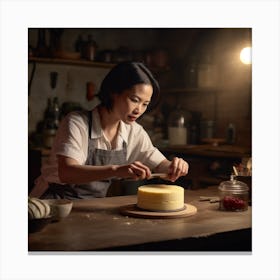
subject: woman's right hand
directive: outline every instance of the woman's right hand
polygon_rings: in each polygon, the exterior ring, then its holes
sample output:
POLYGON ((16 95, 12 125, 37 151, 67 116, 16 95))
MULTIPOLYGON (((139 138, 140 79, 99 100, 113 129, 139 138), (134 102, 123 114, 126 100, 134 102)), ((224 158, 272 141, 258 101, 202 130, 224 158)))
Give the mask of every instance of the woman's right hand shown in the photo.
POLYGON ((123 165, 115 166, 116 174, 118 178, 126 179, 139 180, 143 180, 148 178, 152 175, 151 174, 150 168, 138 161, 136 161, 132 163, 127 165, 123 165))
POLYGON ((58 155, 58 171, 59 177, 61 182, 71 184, 80 184, 87 183, 93 181, 100 181, 106 179, 112 178, 116 178, 138 180, 142 180, 151 177, 151 172, 149 168, 140 162, 136 161, 130 164, 126 165, 111 165, 101 166, 81 165, 75 160, 71 158, 60 155, 58 155))

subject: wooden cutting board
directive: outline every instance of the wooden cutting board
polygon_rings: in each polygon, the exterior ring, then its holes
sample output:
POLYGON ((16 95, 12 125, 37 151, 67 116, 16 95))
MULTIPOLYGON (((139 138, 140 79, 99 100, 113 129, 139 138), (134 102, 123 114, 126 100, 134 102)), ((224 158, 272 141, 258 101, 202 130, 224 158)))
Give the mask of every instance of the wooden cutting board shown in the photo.
POLYGON ((179 211, 165 212, 160 212, 143 210, 139 208, 138 208, 136 204, 129 204, 131 205, 127 205, 120 207, 120 212, 122 215, 140 218, 165 218, 163 219, 172 218, 181 218, 191 216, 197 213, 197 208, 194 206, 190 204, 185 204, 185 208, 184 209, 179 211))

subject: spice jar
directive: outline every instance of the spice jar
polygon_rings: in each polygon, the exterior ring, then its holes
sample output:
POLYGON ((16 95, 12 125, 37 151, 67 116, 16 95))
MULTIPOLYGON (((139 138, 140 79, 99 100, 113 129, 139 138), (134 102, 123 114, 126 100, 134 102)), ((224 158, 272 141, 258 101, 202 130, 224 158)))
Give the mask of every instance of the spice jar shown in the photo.
POLYGON ((244 211, 248 209, 249 188, 248 188, 247 184, 244 183, 236 180, 234 175, 231 175, 231 177, 229 181, 225 181, 220 183, 219 188, 220 203, 219 208, 220 210, 231 211, 244 211))

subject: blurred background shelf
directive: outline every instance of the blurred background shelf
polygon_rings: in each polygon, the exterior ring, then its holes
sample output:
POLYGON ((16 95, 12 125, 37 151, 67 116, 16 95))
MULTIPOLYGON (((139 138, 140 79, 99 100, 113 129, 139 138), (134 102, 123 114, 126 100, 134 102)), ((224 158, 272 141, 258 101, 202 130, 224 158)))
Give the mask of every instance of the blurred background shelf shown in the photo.
POLYGON ((108 69, 112 68, 115 64, 111 63, 100 62, 84 60, 82 59, 69 59, 55 58, 51 58, 33 57, 29 57, 28 60, 30 62, 38 63, 51 64, 60 64, 65 65, 82 66, 99 68, 108 68, 108 69))
POLYGON ((205 87, 187 87, 185 88, 165 88, 161 91, 164 93, 169 94, 178 94, 195 93, 201 93, 206 92, 204 93, 211 92, 217 92, 218 90, 217 88, 205 87))

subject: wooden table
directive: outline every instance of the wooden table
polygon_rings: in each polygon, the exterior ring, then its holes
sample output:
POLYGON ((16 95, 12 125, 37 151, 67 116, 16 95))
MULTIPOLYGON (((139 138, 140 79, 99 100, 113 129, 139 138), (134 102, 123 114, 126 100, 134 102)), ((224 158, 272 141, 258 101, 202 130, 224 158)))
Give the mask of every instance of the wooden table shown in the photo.
POLYGON ((124 196, 101 198, 89 200, 80 200, 74 201, 73 209, 69 216, 58 222, 47 225, 42 231, 29 234, 28 239, 28 245, 29 251, 151 251, 251 251, 251 206, 247 211, 241 212, 224 212, 218 210, 218 203, 211 203, 207 201, 199 201, 199 196, 217 196, 217 187, 211 187, 206 189, 192 190, 185 190, 185 203, 196 206, 198 211, 194 216, 175 219, 153 219, 135 218, 121 215, 119 212, 120 207, 127 204, 136 203, 136 196, 124 196))

